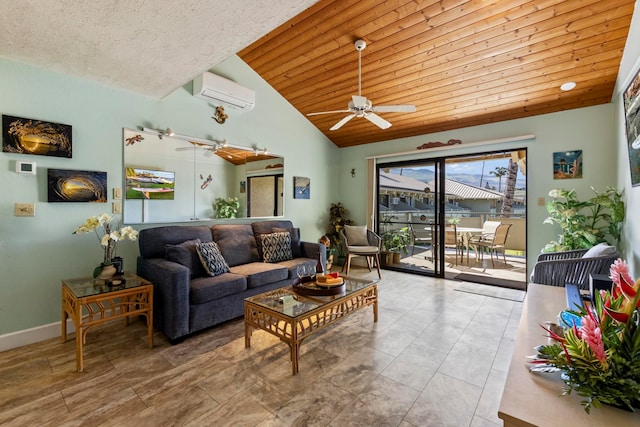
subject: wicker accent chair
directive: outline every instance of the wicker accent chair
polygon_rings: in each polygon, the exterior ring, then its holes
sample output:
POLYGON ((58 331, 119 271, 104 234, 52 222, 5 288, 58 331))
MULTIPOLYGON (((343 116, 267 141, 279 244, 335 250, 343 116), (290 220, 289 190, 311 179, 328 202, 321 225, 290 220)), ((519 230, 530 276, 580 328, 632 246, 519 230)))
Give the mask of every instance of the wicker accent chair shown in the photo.
POLYGON ((598 274, 608 274, 610 266, 620 255, 617 251, 608 254, 592 257, 584 258, 583 256, 588 251, 586 249, 552 253, 544 253, 539 255, 530 278, 533 283, 564 287, 566 283, 576 284, 583 290, 589 290, 589 277, 591 273, 598 274))

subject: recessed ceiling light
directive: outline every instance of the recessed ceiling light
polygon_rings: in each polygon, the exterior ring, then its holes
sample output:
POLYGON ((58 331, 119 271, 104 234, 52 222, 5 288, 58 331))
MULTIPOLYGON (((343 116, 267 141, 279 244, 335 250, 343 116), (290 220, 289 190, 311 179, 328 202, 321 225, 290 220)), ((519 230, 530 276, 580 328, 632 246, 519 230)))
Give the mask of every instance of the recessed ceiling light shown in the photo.
POLYGON ((576 83, 572 81, 571 81, 563 83, 560 87, 560 89, 564 91, 568 91, 573 89, 576 87, 576 83))

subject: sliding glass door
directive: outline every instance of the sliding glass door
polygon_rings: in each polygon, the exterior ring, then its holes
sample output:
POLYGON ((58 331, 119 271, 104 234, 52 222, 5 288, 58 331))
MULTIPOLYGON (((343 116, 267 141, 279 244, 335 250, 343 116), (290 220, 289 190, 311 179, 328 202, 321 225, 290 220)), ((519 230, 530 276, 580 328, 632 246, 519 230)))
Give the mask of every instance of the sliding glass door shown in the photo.
POLYGON ((426 160, 424 161, 381 164, 377 166, 378 201, 377 206, 377 229, 383 240, 382 264, 385 268, 422 274, 441 276, 444 267, 442 251, 444 248, 440 245, 442 206, 443 160, 426 160))
POLYGON ((522 289, 526 286, 526 149, 490 152, 377 164, 377 229, 383 239, 382 266, 388 269, 522 289), (495 228, 503 224, 501 231, 506 229, 505 241, 499 241, 495 228))

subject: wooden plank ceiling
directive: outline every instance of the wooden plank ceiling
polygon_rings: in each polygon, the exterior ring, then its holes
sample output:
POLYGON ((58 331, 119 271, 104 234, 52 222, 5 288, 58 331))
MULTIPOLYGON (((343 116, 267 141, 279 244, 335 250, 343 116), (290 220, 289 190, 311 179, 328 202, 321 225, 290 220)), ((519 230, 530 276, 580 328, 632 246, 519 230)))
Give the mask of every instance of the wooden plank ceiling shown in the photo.
POLYGON ((634 0, 479 0, 473 1, 451 0, 428 1, 386 0, 321 0, 313 6, 241 51, 238 55, 303 114, 346 109, 352 95, 358 95, 358 54, 353 43, 358 39, 366 40, 368 46, 362 53, 362 94, 376 105, 413 104, 418 108, 415 113, 378 113, 393 125, 384 131, 362 117, 356 117, 335 132, 328 129, 348 114, 340 113, 312 116, 308 119, 339 147, 345 147, 437 132, 589 106, 610 103, 633 11, 634 0), (560 85, 568 81, 577 82, 576 88, 566 92, 560 90, 560 85))

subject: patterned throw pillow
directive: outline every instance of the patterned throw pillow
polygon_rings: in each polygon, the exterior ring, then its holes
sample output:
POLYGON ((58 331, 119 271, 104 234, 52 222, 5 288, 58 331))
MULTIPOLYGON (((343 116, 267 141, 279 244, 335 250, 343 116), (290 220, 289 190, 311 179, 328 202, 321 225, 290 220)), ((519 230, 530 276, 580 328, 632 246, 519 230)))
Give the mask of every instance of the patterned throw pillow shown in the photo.
POLYGON ((291 237, 289 232, 278 232, 274 233, 261 235, 262 245, 263 261, 269 263, 274 263, 292 259, 291 242, 291 237))
POLYGON ((207 272, 211 276, 216 276, 230 271, 228 265, 222 255, 216 243, 212 241, 213 242, 206 242, 197 244, 196 248, 202 264, 207 272))

